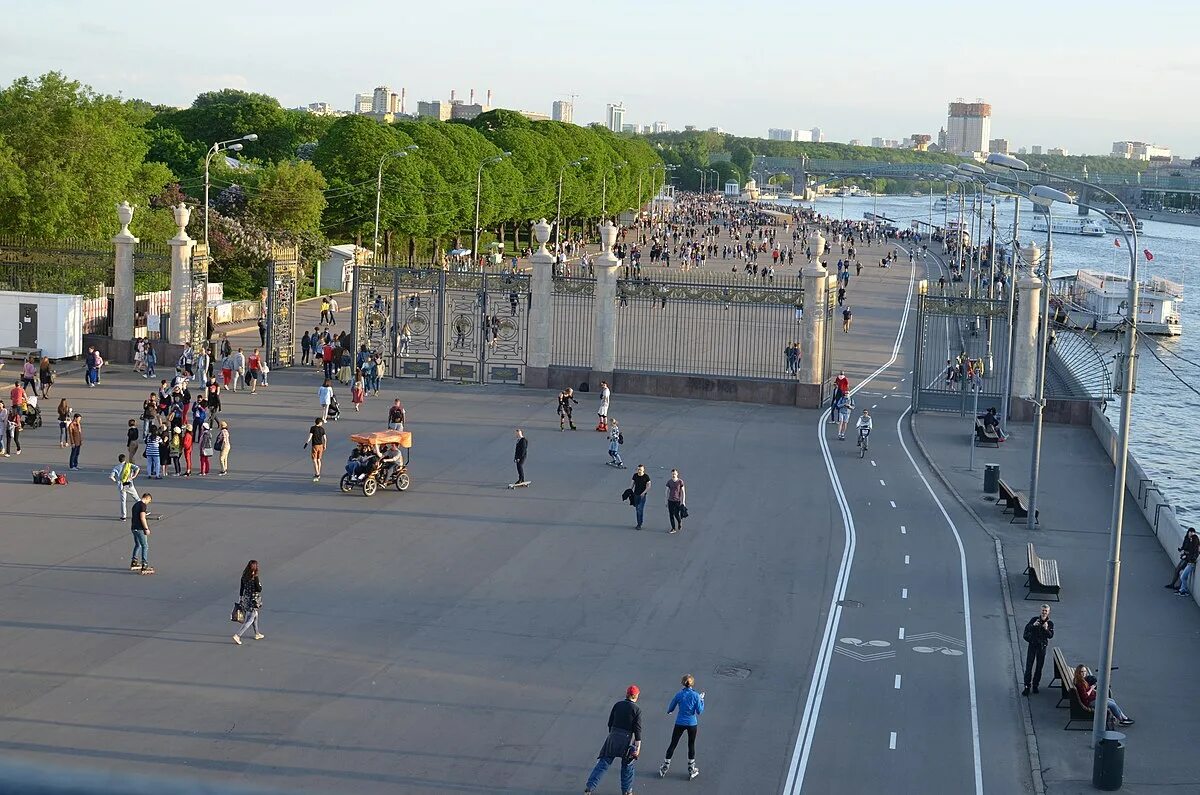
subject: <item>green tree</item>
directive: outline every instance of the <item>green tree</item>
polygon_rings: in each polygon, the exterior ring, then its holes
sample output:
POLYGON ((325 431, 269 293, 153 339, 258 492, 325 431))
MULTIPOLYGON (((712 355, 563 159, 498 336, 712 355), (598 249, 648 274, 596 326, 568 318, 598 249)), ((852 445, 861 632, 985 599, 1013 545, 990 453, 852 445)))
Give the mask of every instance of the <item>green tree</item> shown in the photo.
POLYGON ((250 218, 259 229, 296 234, 318 228, 326 202, 324 194, 327 184, 321 173, 310 162, 294 161, 269 165, 255 172, 251 182, 247 209, 250 218))
POLYGON ((732 164, 737 167, 739 174, 744 175, 748 175, 753 167, 754 159, 754 152, 747 146, 743 143, 739 143, 730 149, 732 164))

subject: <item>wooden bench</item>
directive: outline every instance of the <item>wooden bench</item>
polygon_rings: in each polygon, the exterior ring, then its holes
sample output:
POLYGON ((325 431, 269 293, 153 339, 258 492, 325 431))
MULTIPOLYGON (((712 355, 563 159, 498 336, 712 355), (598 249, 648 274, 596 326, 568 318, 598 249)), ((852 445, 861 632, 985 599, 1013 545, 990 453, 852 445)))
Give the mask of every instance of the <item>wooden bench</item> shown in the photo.
POLYGON ((25 360, 29 355, 35 355, 40 359, 42 355, 42 349, 33 347, 0 347, 0 358, 25 360))
MULTIPOLYGON (((1011 488, 1008 483, 1001 478, 998 482, 999 496, 997 503, 1004 506, 1002 513, 1012 512, 1014 516, 1010 520, 1010 524, 1022 519, 1027 519, 1029 514, 1028 497, 1022 492, 1017 491, 1011 488)), ((1040 510, 1035 517, 1035 523, 1040 519, 1040 510)))
POLYGON ((1048 685, 1053 687, 1055 680, 1059 681, 1060 687, 1060 699, 1056 704, 1056 708, 1061 708, 1065 702, 1069 701, 1069 691, 1074 689, 1073 681, 1073 667, 1069 664, 1060 648, 1056 647, 1052 649, 1054 672, 1053 677, 1048 685))
POLYGON ((997 433, 987 428, 982 420, 976 419, 975 424, 975 445, 980 446, 990 444, 999 449, 1000 442, 1002 441, 997 433))
POLYGON ((1041 559, 1036 553, 1033 542, 1027 544, 1027 567, 1025 573, 1027 578, 1026 582, 1027 594, 1024 600, 1030 600, 1031 593, 1041 596, 1053 595, 1056 601, 1061 601, 1059 594, 1061 589, 1056 561, 1051 559, 1041 559))
POLYGON ((1069 701, 1069 719, 1067 723, 1064 727, 1064 731, 1072 728, 1072 724, 1077 722, 1086 721, 1086 724, 1082 727, 1077 728, 1074 730, 1087 730, 1091 728, 1094 718, 1094 710, 1081 702, 1078 692, 1073 685, 1068 690, 1067 694, 1069 701))

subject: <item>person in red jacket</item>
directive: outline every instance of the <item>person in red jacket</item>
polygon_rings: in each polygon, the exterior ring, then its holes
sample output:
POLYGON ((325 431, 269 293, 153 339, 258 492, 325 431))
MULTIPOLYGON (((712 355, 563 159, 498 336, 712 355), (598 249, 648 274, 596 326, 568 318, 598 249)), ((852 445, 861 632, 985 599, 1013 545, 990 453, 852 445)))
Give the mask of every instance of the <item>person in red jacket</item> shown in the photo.
MULTIPOLYGON (((1074 674, 1074 685, 1080 700, 1084 706, 1094 709, 1097 696, 1095 684, 1096 680, 1084 665, 1077 665, 1074 674)), ((1110 697, 1107 700, 1107 709, 1110 715, 1118 721, 1122 726, 1134 724, 1134 720, 1125 714, 1120 708, 1115 700, 1110 697)))

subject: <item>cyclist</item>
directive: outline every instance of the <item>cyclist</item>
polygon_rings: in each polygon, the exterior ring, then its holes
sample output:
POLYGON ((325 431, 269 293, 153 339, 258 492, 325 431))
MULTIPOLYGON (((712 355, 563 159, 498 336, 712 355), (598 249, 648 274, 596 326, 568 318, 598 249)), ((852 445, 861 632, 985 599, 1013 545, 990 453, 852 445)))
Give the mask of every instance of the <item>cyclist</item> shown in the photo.
POLYGON ((857 446, 861 447, 864 439, 871 431, 873 427, 873 421, 867 409, 864 409, 856 424, 858 431, 858 439, 857 446))

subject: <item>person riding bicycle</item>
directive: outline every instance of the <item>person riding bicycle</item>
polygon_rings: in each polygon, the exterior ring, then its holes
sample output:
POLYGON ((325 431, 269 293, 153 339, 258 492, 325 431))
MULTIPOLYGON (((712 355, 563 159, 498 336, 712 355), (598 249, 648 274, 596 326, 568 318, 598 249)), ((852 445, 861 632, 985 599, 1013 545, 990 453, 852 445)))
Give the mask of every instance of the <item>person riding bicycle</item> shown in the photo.
POLYGON ((394 471, 403 464, 403 454, 399 444, 392 443, 387 445, 383 451, 380 451, 379 446, 375 444, 374 451, 379 457, 381 468, 378 480, 384 483, 389 482, 392 477, 394 471))
POLYGON ((858 445, 861 446, 863 438, 869 434, 873 427, 873 421, 867 409, 864 409, 856 424, 858 432, 858 445))

